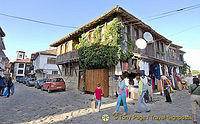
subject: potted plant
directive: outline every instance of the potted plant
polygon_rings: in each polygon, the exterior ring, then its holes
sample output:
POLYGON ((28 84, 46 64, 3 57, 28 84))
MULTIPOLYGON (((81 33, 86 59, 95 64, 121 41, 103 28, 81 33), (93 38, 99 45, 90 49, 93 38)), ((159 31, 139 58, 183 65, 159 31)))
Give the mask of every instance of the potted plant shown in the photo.
POLYGON ((159 50, 158 49, 157 54, 160 54, 162 52, 159 50))
POLYGON ((165 52, 161 52, 161 55, 164 56, 165 54, 165 52))

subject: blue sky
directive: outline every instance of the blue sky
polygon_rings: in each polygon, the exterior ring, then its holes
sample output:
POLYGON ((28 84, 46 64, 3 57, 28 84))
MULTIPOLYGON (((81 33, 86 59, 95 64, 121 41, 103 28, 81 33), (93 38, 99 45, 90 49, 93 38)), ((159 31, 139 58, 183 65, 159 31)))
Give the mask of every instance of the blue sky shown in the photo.
MULTIPOLYGON (((126 10, 140 19, 164 12, 181 8, 197 4, 199 4, 200 2, 199 0, 169 0, 165 1, 157 0, 100 0, 97 1, 93 0, 49 0, 19 0, 15 1, 11 0, 1 1, 0 13, 3 13, 27 18, 39 20, 62 25, 77 26, 79 27, 98 17, 111 9, 118 4, 126 10)), ((6 47, 6 51, 5 52, 9 59, 13 61, 16 57, 16 50, 24 50, 29 58, 30 54, 34 52, 49 49, 49 44, 59 39, 75 30, 67 28, 57 27, 30 22, 24 21, 2 16, 0 14, 0 25, 3 29, 7 36, 4 39, 6 47)), ((198 41, 200 38, 200 27, 197 27, 182 33, 172 36, 168 36, 170 35, 194 26, 199 25, 200 19, 200 8, 184 12, 156 20, 149 21, 141 20, 146 23, 159 33, 165 36, 172 41, 177 44, 182 45, 187 53, 185 56, 185 60, 191 65, 193 69, 197 69, 200 70, 199 58, 197 57, 200 53, 200 42, 198 41)))

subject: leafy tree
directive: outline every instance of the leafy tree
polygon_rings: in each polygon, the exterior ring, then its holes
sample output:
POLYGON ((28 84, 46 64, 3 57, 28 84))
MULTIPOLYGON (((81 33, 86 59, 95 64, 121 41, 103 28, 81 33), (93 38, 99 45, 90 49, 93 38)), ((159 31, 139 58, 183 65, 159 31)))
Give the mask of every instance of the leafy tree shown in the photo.
POLYGON ((190 67, 184 60, 183 68, 182 66, 181 73, 183 74, 187 74, 187 72, 191 72, 190 67))

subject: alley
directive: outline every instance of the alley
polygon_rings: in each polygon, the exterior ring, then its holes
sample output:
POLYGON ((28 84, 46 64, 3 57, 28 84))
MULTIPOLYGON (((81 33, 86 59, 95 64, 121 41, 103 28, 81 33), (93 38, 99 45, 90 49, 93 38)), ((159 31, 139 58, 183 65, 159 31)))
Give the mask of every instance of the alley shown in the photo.
MULTIPOLYGON (((166 119, 164 120, 152 119, 140 120, 131 118, 131 120, 125 119, 124 121, 120 116, 117 120, 112 116, 111 116, 116 104, 116 99, 108 98, 103 98, 103 102, 102 110, 100 113, 90 109, 91 101, 90 101, 94 96, 87 94, 82 94, 81 92, 77 92, 69 90, 67 90, 64 92, 58 92, 48 93, 44 91, 39 90, 32 87, 27 87, 23 84, 15 83, 15 94, 9 98, 1 97, 0 100, 0 115, 2 115, 0 118, 1 123, 62 123, 103 123, 101 118, 102 114, 106 113, 110 115, 109 123, 121 123, 125 122, 130 123, 136 122, 137 123, 143 122, 144 123, 159 123, 163 122, 168 123, 183 123, 187 124, 193 122, 190 120, 170 120, 166 119)), ((137 106, 137 101, 129 100, 128 106, 129 110, 128 116, 132 117, 137 115, 142 117, 150 115, 155 116, 161 116, 165 115, 176 116, 180 116, 191 115, 191 106, 189 101, 190 97, 186 90, 182 91, 176 91, 176 93, 172 94, 173 104, 168 104, 163 101, 165 101, 164 97, 160 96, 155 96, 154 102, 149 104, 152 110, 150 113, 145 113, 144 111, 140 114, 135 113, 137 106)), ((122 115, 123 108, 122 106, 120 110, 122 115)), ((198 114, 198 120, 200 117, 198 114)))

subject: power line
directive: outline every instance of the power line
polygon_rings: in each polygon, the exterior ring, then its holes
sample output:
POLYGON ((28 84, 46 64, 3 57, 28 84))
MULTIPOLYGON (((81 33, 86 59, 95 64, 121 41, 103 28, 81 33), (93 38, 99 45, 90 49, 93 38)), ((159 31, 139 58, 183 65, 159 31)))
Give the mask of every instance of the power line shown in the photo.
POLYGON ((165 12, 151 16, 145 18, 141 18, 144 19, 149 18, 153 18, 159 16, 165 15, 169 14, 183 11, 188 10, 195 9, 199 7, 200 7, 200 4, 195 4, 197 5, 194 5, 182 8, 170 11, 165 12))
MULTIPOLYGON (((156 15, 150 16, 145 18, 141 18, 145 20, 146 19, 148 21, 154 20, 162 18, 173 15, 183 12, 195 9, 200 8, 200 4, 195 4, 195 5, 182 8, 170 11, 161 13, 156 15)), ((139 21, 135 23, 133 24, 141 24, 144 22, 139 21)), ((135 22, 132 20, 130 21, 126 21, 123 23, 135 22)))
POLYGON ((0 15, 5 16, 12 18, 14 18, 22 20, 31 21, 32 22, 44 24, 54 26, 60 27, 71 28, 77 28, 79 27, 69 26, 61 25, 47 22, 36 20, 31 19, 22 17, 15 16, 6 14, 0 12, 0 15))

